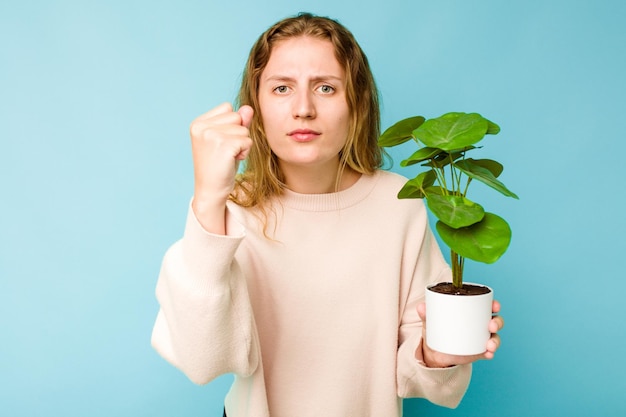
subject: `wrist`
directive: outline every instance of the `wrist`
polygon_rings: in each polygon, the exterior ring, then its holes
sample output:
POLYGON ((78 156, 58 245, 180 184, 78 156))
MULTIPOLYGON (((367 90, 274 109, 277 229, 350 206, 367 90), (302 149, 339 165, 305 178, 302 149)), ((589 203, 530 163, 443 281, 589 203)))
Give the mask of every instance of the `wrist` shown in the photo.
POLYGON ((431 349, 425 343, 423 339, 418 348, 419 355, 416 355, 417 359, 424 364, 427 368, 446 368, 454 366, 454 365, 447 362, 441 358, 442 354, 431 349))
POLYGON ((193 212, 196 218, 204 230, 210 233, 223 235, 226 234, 226 223, 225 219, 226 215, 226 206, 225 202, 199 199, 194 196, 191 206, 193 212))

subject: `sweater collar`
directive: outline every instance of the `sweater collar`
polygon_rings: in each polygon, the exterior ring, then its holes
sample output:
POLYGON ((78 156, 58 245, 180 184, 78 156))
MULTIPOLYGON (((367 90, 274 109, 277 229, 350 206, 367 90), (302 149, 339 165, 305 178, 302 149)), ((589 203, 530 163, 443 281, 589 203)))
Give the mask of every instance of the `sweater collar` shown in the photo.
POLYGON ((357 204, 368 196, 374 187, 379 178, 380 172, 376 171, 373 175, 362 174, 360 178, 350 187, 339 192, 322 194, 305 194, 297 193, 288 189, 284 189, 279 201, 283 206, 302 211, 312 211, 316 212, 331 211, 347 208, 357 204))

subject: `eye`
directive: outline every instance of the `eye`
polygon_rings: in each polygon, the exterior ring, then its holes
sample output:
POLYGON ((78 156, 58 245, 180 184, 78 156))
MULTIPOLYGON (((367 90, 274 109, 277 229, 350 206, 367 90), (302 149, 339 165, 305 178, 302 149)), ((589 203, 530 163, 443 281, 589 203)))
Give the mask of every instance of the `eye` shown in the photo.
POLYGON ((326 94, 332 94, 335 90, 332 86, 328 85, 321 85, 318 89, 321 93, 326 94))
POLYGON ((282 85, 277 87, 273 89, 273 91, 279 94, 283 94, 287 93, 289 89, 287 86, 282 85))

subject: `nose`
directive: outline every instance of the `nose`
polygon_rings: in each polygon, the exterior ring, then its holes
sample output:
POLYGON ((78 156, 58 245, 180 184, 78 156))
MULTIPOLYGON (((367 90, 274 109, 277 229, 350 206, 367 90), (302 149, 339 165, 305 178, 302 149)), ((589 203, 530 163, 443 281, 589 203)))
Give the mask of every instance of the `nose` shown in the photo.
POLYGON ((315 108, 314 99, 311 92, 307 91, 303 91, 296 94, 294 98, 293 117, 297 119, 305 118, 306 119, 311 119, 316 117, 316 112, 315 108))

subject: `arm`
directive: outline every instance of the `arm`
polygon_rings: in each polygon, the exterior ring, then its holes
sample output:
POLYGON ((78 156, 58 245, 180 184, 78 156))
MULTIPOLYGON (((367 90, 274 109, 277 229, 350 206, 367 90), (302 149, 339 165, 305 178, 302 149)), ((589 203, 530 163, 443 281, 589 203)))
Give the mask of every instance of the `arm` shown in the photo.
POLYGON ((194 169, 194 195, 183 239, 173 245, 165 255, 156 290, 160 308, 153 332, 152 343, 159 353, 189 376, 194 382, 205 383, 222 373, 233 372, 247 376, 257 367, 258 355, 253 317, 244 278, 234 258, 235 252, 243 236, 243 231, 234 237, 225 235, 231 232, 228 227, 226 202, 233 188, 238 163, 246 157, 252 144, 248 129, 254 111, 247 105, 235 112, 230 104, 224 103, 204 114, 192 122, 190 131, 194 169))
MULTIPOLYGON (((500 344, 500 339, 497 333, 505 325, 501 316, 495 316, 488 325, 493 337, 487 342, 485 353, 468 356, 460 356, 444 354, 430 349, 425 341, 426 313, 424 301, 425 277, 429 283, 451 280, 449 267, 445 263, 431 231, 427 228, 417 259, 410 290, 409 300, 404 307, 400 329, 400 347, 398 353, 398 392, 401 397, 424 397, 436 404, 449 407, 456 407, 461 400, 469 384, 471 376, 471 363, 483 359, 492 359, 500 344), (413 288, 417 282, 417 288, 413 288)), ((501 305, 494 300, 493 313, 498 313, 501 305)))
POLYGON ((427 284, 442 281, 449 281, 451 272, 441 253, 434 237, 427 225, 425 215, 420 221, 424 226, 420 227, 414 224, 411 229, 416 234, 408 236, 404 257, 407 267, 402 271, 403 299, 399 332, 399 344, 397 362, 397 377, 398 395, 403 398, 418 397, 425 398, 438 405, 454 408, 459 404, 469 385, 471 374, 471 364, 437 368, 428 366, 422 353, 423 321, 418 312, 417 306, 424 302, 424 292, 427 284))
POLYGON ((192 209, 199 222, 206 231, 218 234, 226 234, 225 216, 226 212, 226 203, 233 189, 235 176, 240 161, 245 159, 250 151, 252 144, 248 129, 253 116, 253 109, 249 106, 243 106, 235 113, 229 103, 224 103, 199 117, 192 122, 190 129, 191 142, 194 170, 194 197, 192 203, 192 209))
POLYGON ((202 229, 195 216, 190 210, 184 237, 169 249, 164 258, 156 290, 160 308, 152 335, 152 345, 165 359, 181 370, 195 383, 204 384, 222 374, 231 372, 244 376, 250 375, 257 368, 259 351, 257 344, 256 330, 244 278, 234 258, 234 254, 243 237, 243 233, 233 237, 210 234, 202 229))

